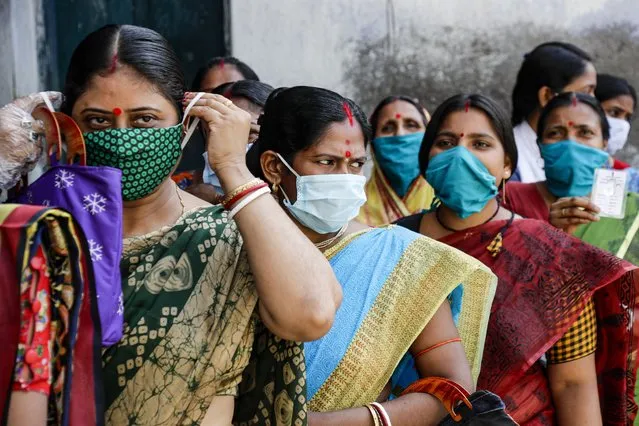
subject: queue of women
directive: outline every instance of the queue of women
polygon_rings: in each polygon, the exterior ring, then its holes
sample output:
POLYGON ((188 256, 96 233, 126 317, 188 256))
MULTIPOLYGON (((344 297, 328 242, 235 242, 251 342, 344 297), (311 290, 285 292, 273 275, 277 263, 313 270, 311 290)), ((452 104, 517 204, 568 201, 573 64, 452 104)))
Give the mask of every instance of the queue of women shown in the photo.
POLYGON ((0 184, 10 201, 0 205, 0 275, 4 293, 0 403, 4 422, 10 425, 429 425, 433 424, 630 425, 637 415, 635 310, 639 287, 639 196, 636 170, 613 157, 626 143, 637 102, 635 90, 621 77, 597 74, 594 61, 577 46, 555 42, 540 45, 525 56, 513 93, 511 118, 503 106, 480 94, 453 94, 430 115, 414 97, 391 93, 368 115, 353 101, 327 89, 303 86, 275 89, 260 81, 250 68, 234 58, 217 58, 202 68, 189 92, 175 53, 161 35, 143 27, 109 25, 85 37, 72 56, 62 93, 49 92, 18 99, 0 110, 0 184), (205 137, 204 170, 172 176, 188 140, 196 130, 205 137), (622 191, 620 216, 606 215, 592 191, 611 170, 614 180, 608 199, 622 191), (111 256, 119 264, 118 279, 106 279, 100 263, 111 256), (45 183, 67 197, 37 198, 45 183), (372 176, 366 181, 364 165, 373 162, 372 176), (103 196, 107 186, 120 196, 103 196), (97 221, 111 210, 109 222, 97 221))

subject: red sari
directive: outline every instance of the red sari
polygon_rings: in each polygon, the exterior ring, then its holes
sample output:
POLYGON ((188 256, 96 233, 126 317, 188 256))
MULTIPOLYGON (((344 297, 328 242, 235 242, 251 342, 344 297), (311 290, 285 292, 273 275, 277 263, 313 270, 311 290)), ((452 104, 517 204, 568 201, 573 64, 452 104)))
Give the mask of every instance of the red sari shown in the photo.
POLYGON ((549 208, 542 195, 539 191, 536 183, 510 182, 506 184, 506 196, 503 204, 505 208, 523 217, 533 219, 538 219, 549 223, 549 208))
POLYGON ((67 212, 35 206, 0 205, 0 286, 4 301, 0 306, 0 390, 0 414, 6 420, 12 390, 20 391, 41 392, 49 395, 49 424, 64 425, 104 425, 101 373, 100 344, 100 326, 88 248, 83 233, 67 212), (36 301, 40 306, 40 300, 49 306, 46 322, 47 330, 54 330, 50 337, 47 368, 39 370, 31 355, 42 351, 42 346, 35 350, 36 338, 29 342, 23 331, 31 329, 36 336, 41 323, 23 322, 35 311, 36 301), (39 290, 46 287, 47 291, 38 294, 45 299, 32 299, 27 296, 35 279, 39 290))
POLYGON ((507 221, 496 221, 449 235, 439 240, 471 255, 486 264, 500 278, 491 314, 478 388, 488 390, 501 396, 513 418, 521 424, 532 425, 554 425, 554 409, 548 379, 540 359, 569 329, 590 299, 594 300, 597 315, 598 337, 596 364, 603 421, 607 425, 630 425, 638 412, 633 396, 636 371, 635 360, 630 356, 637 342, 633 340, 631 316, 639 288, 639 270, 633 265, 568 235, 539 220, 515 220, 503 235, 501 251, 494 257, 486 248, 505 225, 507 221))

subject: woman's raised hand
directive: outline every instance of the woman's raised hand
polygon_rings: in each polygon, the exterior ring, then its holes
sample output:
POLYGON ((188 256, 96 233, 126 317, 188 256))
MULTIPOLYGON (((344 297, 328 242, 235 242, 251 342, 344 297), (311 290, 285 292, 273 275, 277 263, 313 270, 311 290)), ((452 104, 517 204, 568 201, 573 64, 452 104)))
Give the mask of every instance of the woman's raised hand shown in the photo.
MULTIPOLYGON (((212 169, 219 175, 227 167, 245 166, 246 147, 251 125, 251 117, 248 113, 236 106, 228 99, 220 95, 205 93, 194 105, 188 114, 192 117, 198 117, 206 127, 208 131, 207 146, 209 162, 212 169)), ((195 93, 187 92, 184 100, 185 106, 195 97, 195 93)))
POLYGON ((566 197, 559 199, 551 205, 549 219, 551 224, 557 228, 561 229, 568 233, 572 234, 579 225, 599 221, 599 217, 597 215, 600 211, 598 207, 590 202, 588 198, 582 197, 566 197))

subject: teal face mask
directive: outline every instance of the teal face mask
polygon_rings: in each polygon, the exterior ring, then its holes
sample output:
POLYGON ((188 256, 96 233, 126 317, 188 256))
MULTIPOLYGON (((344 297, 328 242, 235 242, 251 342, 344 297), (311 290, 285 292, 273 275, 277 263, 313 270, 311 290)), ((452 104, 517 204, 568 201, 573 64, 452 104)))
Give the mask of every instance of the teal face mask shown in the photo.
POLYGON ((419 153, 424 133, 422 132, 398 136, 378 137, 372 141, 376 160, 392 188, 399 197, 404 197, 413 182, 420 175, 419 158, 419 153))
POLYGON ((557 143, 540 145, 541 155, 545 163, 546 184, 551 193, 557 197, 586 196, 591 192, 594 181, 594 174, 596 169, 606 165, 609 157, 605 151, 590 147, 571 140, 566 140, 557 143))
POLYGON ((482 210, 490 200, 497 196, 498 190, 495 177, 490 174, 488 170, 479 159, 464 147, 459 146, 442 152, 430 159, 425 178, 434 189, 436 197, 446 206, 455 211, 460 218, 464 219, 482 210))

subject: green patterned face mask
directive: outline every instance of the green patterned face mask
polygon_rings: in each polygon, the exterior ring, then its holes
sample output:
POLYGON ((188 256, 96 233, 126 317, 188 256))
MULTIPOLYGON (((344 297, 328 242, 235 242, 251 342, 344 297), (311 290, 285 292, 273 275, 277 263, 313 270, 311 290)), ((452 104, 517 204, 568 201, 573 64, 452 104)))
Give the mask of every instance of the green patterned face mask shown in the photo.
POLYGON ((123 200, 128 201, 140 199, 154 192, 169 175, 176 164, 181 154, 181 143, 183 124, 165 128, 114 128, 84 133, 87 157, 87 166, 107 166, 117 168, 122 171, 122 190, 123 200))
POLYGON ((171 127, 161 128, 114 128, 84 133, 88 166, 106 166, 120 169, 122 173, 122 190, 123 200, 130 201, 141 199, 154 192, 164 180, 168 178, 180 157, 183 148, 199 123, 199 119, 194 119, 182 140, 184 123, 192 107, 201 97, 204 93, 198 93, 184 111, 184 118, 180 124, 171 127))

